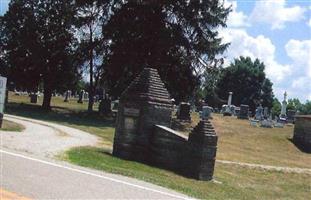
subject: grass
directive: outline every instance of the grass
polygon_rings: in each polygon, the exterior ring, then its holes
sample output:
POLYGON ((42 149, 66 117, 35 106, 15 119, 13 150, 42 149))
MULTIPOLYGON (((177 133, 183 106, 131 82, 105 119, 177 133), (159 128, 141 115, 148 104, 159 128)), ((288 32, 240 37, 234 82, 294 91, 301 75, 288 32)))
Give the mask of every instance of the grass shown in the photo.
POLYGON ((0 130, 3 131, 21 132, 26 128, 23 125, 15 123, 16 122, 12 122, 4 119, 3 121, 2 128, 0 130))
POLYGON ((66 154, 65 159, 73 163, 83 166, 136 178, 178 191, 196 198, 205 199, 308 199, 311 194, 311 175, 303 174, 285 173, 273 171, 256 170, 232 165, 216 164, 214 177, 221 183, 199 181, 181 176, 172 172, 135 162, 119 159, 110 155, 110 153, 102 148, 86 147, 80 147, 69 150, 66 154))
MULTIPOLYGON (((273 171, 267 171, 217 163, 215 170, 215 179, 223 184, 199 181, 187 178, 176 174, 172 172, 135 162, 128 161, 112 157, 109 152, 111 152, 113 140, 115 119, 102 117, 95 113, 86 113, 87 104, 78 104, 75 100, 68 103, 64 103, 62 98, 58 97, 54 97, 52 102, 53 108, 51 112, 45 112, 40 109, 40 105, 33 105, 29 103, 29 98, 24 96, 14 96, 10 95, 6 113, 54 122, 83 130, 101 137, 104 141, 103 148, 89 147, 83 147, 73 148, 60 157, 73 163, 83 166, 136 178, 150 182, 179 191, 197 198, 208 199, 308 199, 311 195, 311 176, 306 174, 285 173, 273 171)), ((282 129, 275 128, 271 129, 250 126, 248 120, 239 120, 232 117, 223 117, 217 114, 214 114, 213 124, 219 137, 217 159, 280 166, 311 168, 311 155, 300 151, 290 140, 293 134, 293 126, 287 126, 282 129)), ((180 123, 173 118, 175 128, 187 135, 189 131, 198 123, 199 119, 198 114, 192 113, 192 123, 180 123)))

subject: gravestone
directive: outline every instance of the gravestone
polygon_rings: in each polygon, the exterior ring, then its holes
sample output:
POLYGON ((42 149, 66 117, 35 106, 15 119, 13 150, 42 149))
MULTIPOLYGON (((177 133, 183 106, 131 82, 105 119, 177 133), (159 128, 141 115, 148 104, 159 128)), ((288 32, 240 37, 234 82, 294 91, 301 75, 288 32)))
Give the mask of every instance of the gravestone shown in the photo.
POLYGON ((119 100, 116 100, 112 102, 113 106, 112 104, 112 110, 118 110, 119 104, 119 100))
POLYGON ((202 111, 201 118, 204 119, 212 119, 212 116, 213 108, 208 106, 204 106, 202 107, 202 111))
POLYGON ((268 119, 269 117, 269 111, 268 107, 264 107, 263 114, 264 119, 268 119))
POLYGON ((154 129, 154 125, 170 126, 172 110, 173 108, 172 102, 170 96, 156 69, 149 68, 145 68, 134 80, 125 91, 121 94, 118 111, 116 124, 116 128, 113 147, 113 155, 121 158, 145 162, 150 159, 149 143, 151 134, 154 129))
POLYGON ((233 92, 229 92, 228 101, 227 106, 224 107, 223 105, 224 109, 225 107, 224 113, 223 111, 223 116, 232 116, 233 112, 232 114, 232 108, 231 104, 232 100, 232 96, 233 92))
POLYGON ((4 114, 4 110, 6 95, 6 90, 7 78, 5 77, 0 76, 0 128, 2 128, 3 118, 4 114))
POLYGON ((294 123, 295 119, 296 111, 294 110, 287 110, 287 122, 290 123, 294 123))
POLYGON ((241 114, 240 113, 241 108, 239 107, 234 107, 234 112, 237 117, 241 114))
POLYGON ((238 116, 238 119, 249 119, 249 106, 247 105, 241 104, 240 107, 240 112, 238 116))
POLYGON ((260 122, 260 126, 266 128, 273 128, 273 121, 272 121, 265 119, 261 121, 260 122))
POLYGON ((89 98, 89 93, 88 92, 84 92, 83 98, 84 100, 88 100, 89 98))
POLYGON ((111 109, 111 102, 110 98, 106 97, 100 101, 99 106, 99 114, 102 115, 107 115, 111 114, 112 110, 111 109))
POLYGON ((82 104, 83 103, 84 91, 85 90, 81 90, 79 94, 77 103, 81 103, 82 104))
POLYGON ((38 100, 38 95, 35 93, 31 93, 30 96, 30 103, 32 103, 37 104, 38 100))
POLYGON ((177 114, 177 119, 181 120, 185 120, 189 121, 191 120, 190 111, 190 103, 182 102, 181 102, 179 106, 179 108, 177 114))
POLYGON ((250 125, 254 127, 257 127, 258 125, 259 120, 251 119, 250 121, 250 125))
POLYGON ((258 120, 262 120, 263 118, 263 108, 261 105, 257 107, 255 113, 256 111, 255 115, 255 119, 258 120))

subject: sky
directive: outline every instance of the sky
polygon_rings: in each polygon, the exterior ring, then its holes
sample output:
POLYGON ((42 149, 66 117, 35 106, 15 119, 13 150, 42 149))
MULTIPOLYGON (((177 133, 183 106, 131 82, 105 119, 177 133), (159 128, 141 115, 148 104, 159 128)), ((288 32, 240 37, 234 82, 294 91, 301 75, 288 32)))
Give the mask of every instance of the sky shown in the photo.
MULTIPOLYGON (((228 66, 233 59, 242 56, 249 56, 253 59, 257 58, 264 62, 266 67, 265 72, 267 76, 273 83, 273 90, 276 97, 282 101, 285 90, 290 98, 299 98, 301 102, 311 101, 311 1, 307 0, 262 0, 258 1, 246 0, 225 0, 225 6, 232 6, 232 11, 229 15, 226 28, 218 30, 224 42, 231 42, 230 46, 224 54, 225 58, 225 65, 228 66)), ((0 0, 0 15, 6 12, 9 0, 0 0)))

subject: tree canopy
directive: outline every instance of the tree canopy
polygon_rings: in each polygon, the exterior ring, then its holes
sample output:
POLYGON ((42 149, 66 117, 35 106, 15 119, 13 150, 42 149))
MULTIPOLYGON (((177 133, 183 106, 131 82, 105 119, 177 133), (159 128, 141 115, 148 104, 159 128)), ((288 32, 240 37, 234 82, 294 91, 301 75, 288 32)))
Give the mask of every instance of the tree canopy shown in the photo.
POLYGON ((233 96, 232 103, 238 106, 241 104, 245 104, 249 105, 251 110, 255 110, 256 106, 260 104, 265 107, 265 106, 270 108, 272 107, 273 97, 272 84, 270 80, 266 76, 264 71, 265 67, 264 63, 257 59, 253 60, 248 57, 242 57, 236 59, 231 63, 229 67, 222 69, 221 74, 216 87, 216 92, 221 99, 228 99, 228 92, 233 92, 233 96))
POLYGON ((124 1, 111 1, 111 15, 107 23, 103 25, 103 34, 106 41, 108 54, 105 59, 104 66, 105 73, 104 81, 107 81, 111 94, 118 96, 128 85, 133 78, 145 67, 152 67, 158 69, 161 77, 166 84, 170 93, 177 101, 182 100, 189 100, 189 97, 193 95, 196 87, 200 86, 201 73, 215 61, 215 55, 220 54, 227 48, 228 44, 222 44, 221 38, 218 37, 217 28, 226 26, 225 22, 230 9, 224 7, 223 2, 218 0, 212 1, 124 1))
POLYGON ((12 71, 11 76, 15 83, 22 86, 26 89, 36 92, 40 82, 43 82, 44 94, 43 106, 46 110, 50 108, 50 101, 53 90, 65 86, 68 81, 75 78, 76 65, 72 57, 74 53, 73 48, 74 35, 72 30, 72 26, 75 9, 73 0, 64 1, 60 0, 12 0, 9 5, 9 9, 3 18, 5 39, 4 46, 6 58, 12 71))

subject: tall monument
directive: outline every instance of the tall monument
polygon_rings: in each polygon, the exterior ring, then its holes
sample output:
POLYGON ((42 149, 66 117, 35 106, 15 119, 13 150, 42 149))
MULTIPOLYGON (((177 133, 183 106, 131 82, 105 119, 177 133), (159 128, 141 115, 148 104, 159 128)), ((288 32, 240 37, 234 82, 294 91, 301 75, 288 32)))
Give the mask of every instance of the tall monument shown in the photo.
POLYGON ((284 96, 284 100, 282 102, 281 112, 280 117, 282 118, 286 118, 286 114, 287 100, 287 94, 285 90, 284 96))

